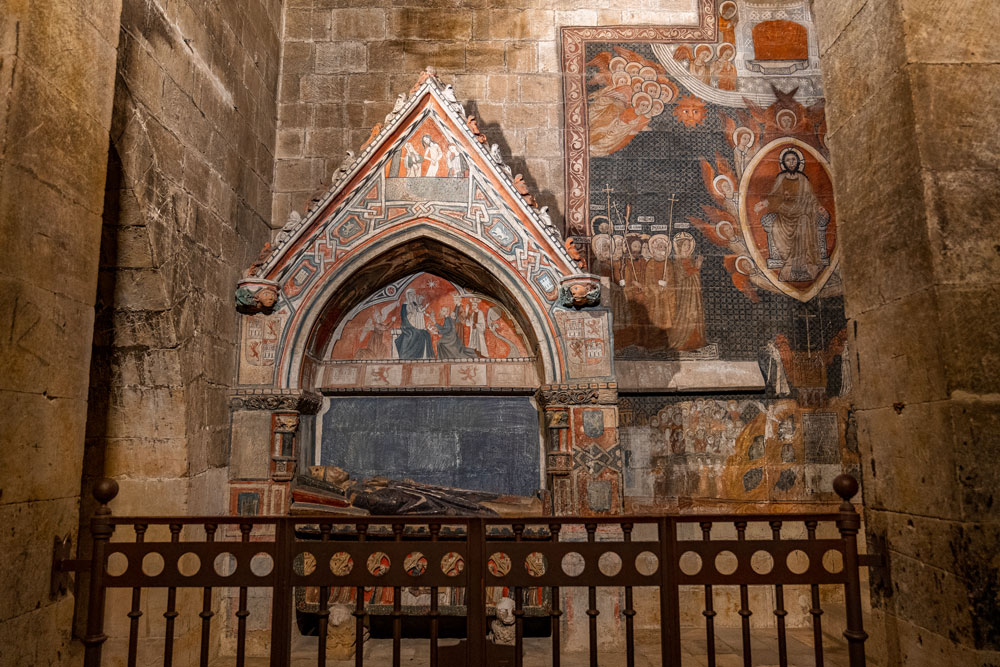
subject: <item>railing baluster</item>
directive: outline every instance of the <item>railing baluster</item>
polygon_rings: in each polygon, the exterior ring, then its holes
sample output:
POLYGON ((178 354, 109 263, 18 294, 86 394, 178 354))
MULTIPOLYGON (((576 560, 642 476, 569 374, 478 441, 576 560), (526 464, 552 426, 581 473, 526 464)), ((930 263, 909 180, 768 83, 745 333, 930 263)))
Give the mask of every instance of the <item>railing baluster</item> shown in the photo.
POLYGON ((84 667, 100 667, 102 647, 107 638, 103 631, 106 594, 104 583, 107 544, 114 532, 114 526, 111 521, 111 512, 107 505, 117 494, 119 489, 117 481, 105 477, 95 484, 92 494, 100 505, 91 518, 90 531, 93 539, 91 555, 86 634, 82 641, 85 647, 84 667))
MULTIPOLYGON (((439 622, 440 614, 439 610, 438 589, 437 585, 430 588, 431 597, 429 614, 430 622, 430 667, 438 667, 439 663, 439 622)), ((438 542, 441 526, 439 523, 432 523, 428 525, 431 538, 431 542, 438 542)))
MULTIPOLYGON (((716 615, 714 608, 713 586, 710 583, 704 586, 705 592, 705 608, 702 613, 706 620, 706 646, 708 667, 716 667, 716 652, 714 630, 714 619, 716 615)), ((711 541, 711 530, 713 525, 711 521, 701 521, 700 525, 703 541, 707 542, 711 541)))
MULTIPOLYGON (((237 667, 244 667, 245 663, 246 649, 246 639, 247 617, 250 615, 247 607, 248 602, 247 597, 248 590, 246 586, 239 587, 238 609, 236 613, 237 621, 237 650, 236 663, 237 667)), ((240 523, 241 543, 249 543, 253 524, 248 522, 240 523)), ((237 565, 250 572, 250 562, 237 565)))
POLYGON ((857 534, 860 528, 860 517, 849 500, 858 492, 858 481, 851 476, 843 474, 834 479, 834 491, 842 498, 837 526, 843 542, 843 567, 848 579, 845 584, 846 628, 843 634, 848 641, 849 663, 851 667, 864 667, 866 663, 864 644, 868 636, 863 627, 863 614, 862 610, 857 543, 857 534))
MULTIPOLYGON (((401 663, 401 625, 402 621, 401 600, 401 587, 395 586, 393 589, 393 609, 391 613, 393 626, 393 667, 400 667, 401 663)), ((392 524, 392 528, 394 535, 394 541, 401 542, 402 538, 403 525, 400 523, 392 524)), ((404 564, 401 561, 396 567, 405 568, 404 564)))
POLYGON ((486 563, 485 544, 485 521, 480 518, 468 519, 467 538, 467 559, 466 568, 467 596, 467 665, 485 665, 485 644, 486 628, 485 605, 485 567, 486 563))
POLYGON ((660 580, 661 646, 661 658, 663 667, 680 667, 681 661, 679 603, 679 590, 677 580, 678 565, 676 525, 676 520, 672 517, 662 517, 658 523, 659 543, 658 555, 660 580))
MULTIPOLYGON (((207 667, 209 660, 210 636, 211 620, 214 615, 212 608, 212 589, 209 585, 203 588, 203 607, 199 615, 202 620, 200 643, 200 657, 199 661, 200 667, 207 667)), ((217 529, 217 524, 213 523, 206 523, 204 527, 206 534, 206 543, 210 543, 214 542, 217 529)))
MULTIPOLYGON (((787 612, 784 607, 783 585, 775 584, 775 607, 774 614, 776 618, 778 642, 779 662, 779 667, 788 667, 785 619, 787 612)), ((781 540, 781 532, 782 522, 779 520, 773 520, 769 522, 772 530, 772 539, 777 542, 781 540)))
MULTIPOLYGON (((515 667, 522 667, 523 663, 523 618, 525 613, 523 609, 523 600, 524 592, 522 587, 516 586, 514 589, 515 605, 515 652, 514 663, 515 667)), ((523 524, 512 524, 516 542, 521 542, 525 525, 523 524)), ((523 567, 524 563, 518 564, 523 567)))
MULTIPOLYGON (((167 592, 167 607, 166 611, 163 615, 166 620, 165 635, 164 658, 163 663, 164 667, 172 667, 174 632, 175 621, 178 614, 176 610, 176 587, 170 586, 167 592)), ((171 534, 171 543, 178 543, 181 529, 181 524, 173 523, 168 526, 171 534)))
MULTIPOLYGON (((813 618, 813 631, 815 663, 816 667, 824 667, 822 625, 821 618, 823 611, 821 607, 819 584, 811 584, 811 607, 809 611, 813 618)), ((805 523, 807 530, 807 538, 810 540, 816 540, 816 531, 818 523, 816 520, 807 520, 805 523)))
MULTIPOLYGON (((596 586, 588 586, 588 607, 587 612, 589 627, 589 650, 590 656, 589 661, 590 667, 598 667, 597 621, 597 618, 600 612, 597 608, 596 590, 596 586)), ((587 523, 585 526, 587 533, 587 541, 591 543, 595 542, 596 532, 596 523, 587 523)), ((597 563, 591 563, 590 566, 596 568, 597 563)))
MULTIPOLYGON (((634 619, 636 612, 633 606, 633 591, 632 586, 625 586, 625 608, 623 614, 625 616, 626 634, 626 667, 635 667, 634 623, 634 619)), ((623 543, 630 543, 632 535, 633 525, 630 521, 621 524, 623 535, 623 543)))
MULTIPOLYGON (((318 667, 325 667, 326 663, 328 625, 330 613, 329 608, 329 602, 330 588, 325 586, 321 586, 319 595, 318 628, 318 648, 317 663, 318 667)), ((321 542, 325 544, 329 542, 332 529, 332 524, 328 522, 324 522, 320 524, 321 537, 321 542)), ((318 571, 320 564, 317 558, 315 566, 318 571)), ((325 567, 329 568, 329 562, 327 562, 325 567)))
MULTIPOLYGON (((355 663, 356 667, 363 667, 364 663, 364 622, 366 615, 363 586, 356 586, 356 601, 354 615, 356 619, 355 630, 355 663)), ((357 542, 362 543, 366 542, 367 524, 356 524, 357 542)), ((366 562, 356 563, 354 567, 366 567, 366 562)))
MULTIPOLYGON (((552 667, 560 667, 561 663, 560 646, 560 627, 562 612, 560 606, 560 590, 558 586, 551 587, 552 605, 550 616, 552 643, 552 667)), ((561 524, 553 523, 549 525, 551 542, 558 543, 561 524)), ((550 560, 548 564, 549 568, 559 567, 550 560)))
MULTIPOLYGON (((753 614, 749 607, 748 587, 745 583, 739 586, 740 594, 740 608, 738 612, 741 618, 743 658, 744 667, 752 667, 751 635, 750 634, 750 616, 753 614)), ((747 521, 735 521, 734 525, 737 531, 737 537, 738 541, 745 541, 747 521)))
MULTIPOLYGON (((127 662, 128 667, 136 667, 138 638, 138 631, 139 621, 143 613, 141 609, 141 587, 133 587, 132 591, 131 606, 128 616, 130 619, 129 640, 127 662)), ((147 528, 147 524, 134 524, 136 543, 144 543, 145 535, 147 528)))

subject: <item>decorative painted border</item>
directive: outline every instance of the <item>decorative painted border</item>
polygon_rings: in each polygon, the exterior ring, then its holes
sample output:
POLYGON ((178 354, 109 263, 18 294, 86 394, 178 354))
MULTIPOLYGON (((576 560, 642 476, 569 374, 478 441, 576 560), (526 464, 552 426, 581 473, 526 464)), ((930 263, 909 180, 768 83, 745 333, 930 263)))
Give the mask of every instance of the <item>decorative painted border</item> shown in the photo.
POLYGON ((698 0, 699 19, 696 25, 674 26, 613 26, 581 27, 569 26, 561 28, 561 57, 563 76, 565 124, 565 146, 566 236, 582 235, 589 236, 589 172, 588 121, 586 111, 586 42, 716 42, 718 29, 715 0, 698 0))

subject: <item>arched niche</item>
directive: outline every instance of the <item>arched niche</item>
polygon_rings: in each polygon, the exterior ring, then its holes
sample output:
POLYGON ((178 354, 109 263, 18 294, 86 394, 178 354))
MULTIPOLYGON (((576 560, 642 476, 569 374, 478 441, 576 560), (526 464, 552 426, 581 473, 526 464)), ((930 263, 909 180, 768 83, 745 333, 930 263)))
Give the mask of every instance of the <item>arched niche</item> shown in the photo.
POLYGON ((278 387, 290 389, 312 389, 317 387, 317 379, 310 373, 341 319, 377 289, 412 274, 423 272, 430 273, 496 300, 514 319, 531 346, 538 364, 538 385, 562 382, 566 373, 563 347, 551 307, 524 278, 475 239, 429 220, 418 219, 399 227, 358 247, 340 260, 338 270, 303 299, 301 305, 286 326, 286 335, 279 351, 275 380, 278 387))

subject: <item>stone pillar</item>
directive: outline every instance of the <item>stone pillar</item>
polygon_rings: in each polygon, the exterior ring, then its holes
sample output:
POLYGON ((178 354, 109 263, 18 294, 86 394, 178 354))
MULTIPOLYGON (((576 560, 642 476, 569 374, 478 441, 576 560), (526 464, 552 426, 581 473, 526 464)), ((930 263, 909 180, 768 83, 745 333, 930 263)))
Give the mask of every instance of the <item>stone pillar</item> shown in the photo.
POLYGON ((538 398, 546 413, 546 424, 550 431, 549 451, 546 462, 548 469, 555 513, 587 515, 620 514, 623 510, 623 461, 618 435, 617 384, 605 382, 599 383, 547 385, 540 388, 538 398))
POLYGON ((1000 644, 1000 602, 996 550, 1000 535, 995 504, 1000 492, 1000 294, 997 277, 1000 273, 1000 137, 994 121, 1000 106, 1000 49, 994 37, 999 14, 996 3, 964 0, 943 4, 929 0, 813 0, 827 95, 828 142, 832 155, 843 256, 846 310, 854 340, 855 404, 864 476, 865 521, 870 545, 888 552, 889 572, 873 572, 872 600, 876 626, 868 651, 888 664, 983 664, 996 661, 1000 644))
POLYGON ((0 526, 0 664, 49 665, 68 659, 74 603, 70 595, 50 600, 48 574, 54 536, 71 535, 75 548, 95 297, 121 3, 117 0, 95 3, 67 1, 5 0, 0 5, 0 213, 3 242, 0 251, 0 405, 0 526))

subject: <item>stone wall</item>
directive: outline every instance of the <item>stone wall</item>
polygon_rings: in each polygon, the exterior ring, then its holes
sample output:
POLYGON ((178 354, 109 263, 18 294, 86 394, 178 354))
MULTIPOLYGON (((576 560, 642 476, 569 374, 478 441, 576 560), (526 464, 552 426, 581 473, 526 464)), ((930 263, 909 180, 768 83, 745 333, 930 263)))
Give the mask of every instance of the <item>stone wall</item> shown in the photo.
MULTIPOLYGON (((118 479, 122 490, 112 506, 116 514, 226 514, 225 484, 228 478, 229 426, 228 397, 235 379, 236 316, 232 294, 242 268, 252 261, 269 238, 281 17, 279 0, 209 3, 126 0, 123 5, 108 166, 108 193, 105 203, 83 485, 85 502, 94 478, 107 475, 118 479)), ((128 599, 112 597, 109 651, 127 630, 124 615, 128 599)), ((184 633, 198 617, 182 614, 177 650, 181 663, 193 660, 186 652, 197 648, 184 633)), ((152 615, 163 602, 154 595, 143 599, 152 615)), ((163 646, 153 641, 143 644, 151 654, 163 646)))
POLYGON ((868 643, 873 652, 884 647, 888 664, 996 664, 1000 642, 996 549, 1000 536, 995 508, 1000 440, 1000 340, 997 333, 998 300, 997 190, 1000 144, 991 121, 1000 106, 1000 54, 992 34, 997 17, 995 5, 966 0, 944 6, 931 1, 814 0, 827 90, 829 135, 843 229, 846 309, 856 341, 857 392, 855 398, 865 480, 864 498, 870 543, 888 548, 890 576, 873 587, 873 605, 885 632, 868 643))
POLYGON ((0 226, 4 243, 0 252, 0 401, 4 405, 0 422, 0 616, 0 664, 42 666, 69 662, 73 598, 50 599, 48 570, 54 537, 76 533, 98 254, 120 3, 116 0, 93 3, 8 0, 0 10, 0 226))
POLYGON ((280 227, 292 209, 303 213, 312 195, 330 185, 330 178, 348 150, 356 151, 391 109, 397 95, 408 91, 425 67, 433 65, 446 83, 453 83, 461 101, 479 118, 479 125, 492 143, 498 143, 515 173, 521 172, 542 206, 548 206, 559 224, 563 205, 562 126, 562 98, 559 59, 559 26, 586 25, 647 24, 666 25, 690 23, 696 20, 693 0, 636 3, 627 10, 608 0, 510 0, 498 3, 487 0, 437 0, 398 2, 383 0, 361 4, 320 0, 290 0, 286 3, 272 225, 280 227))

